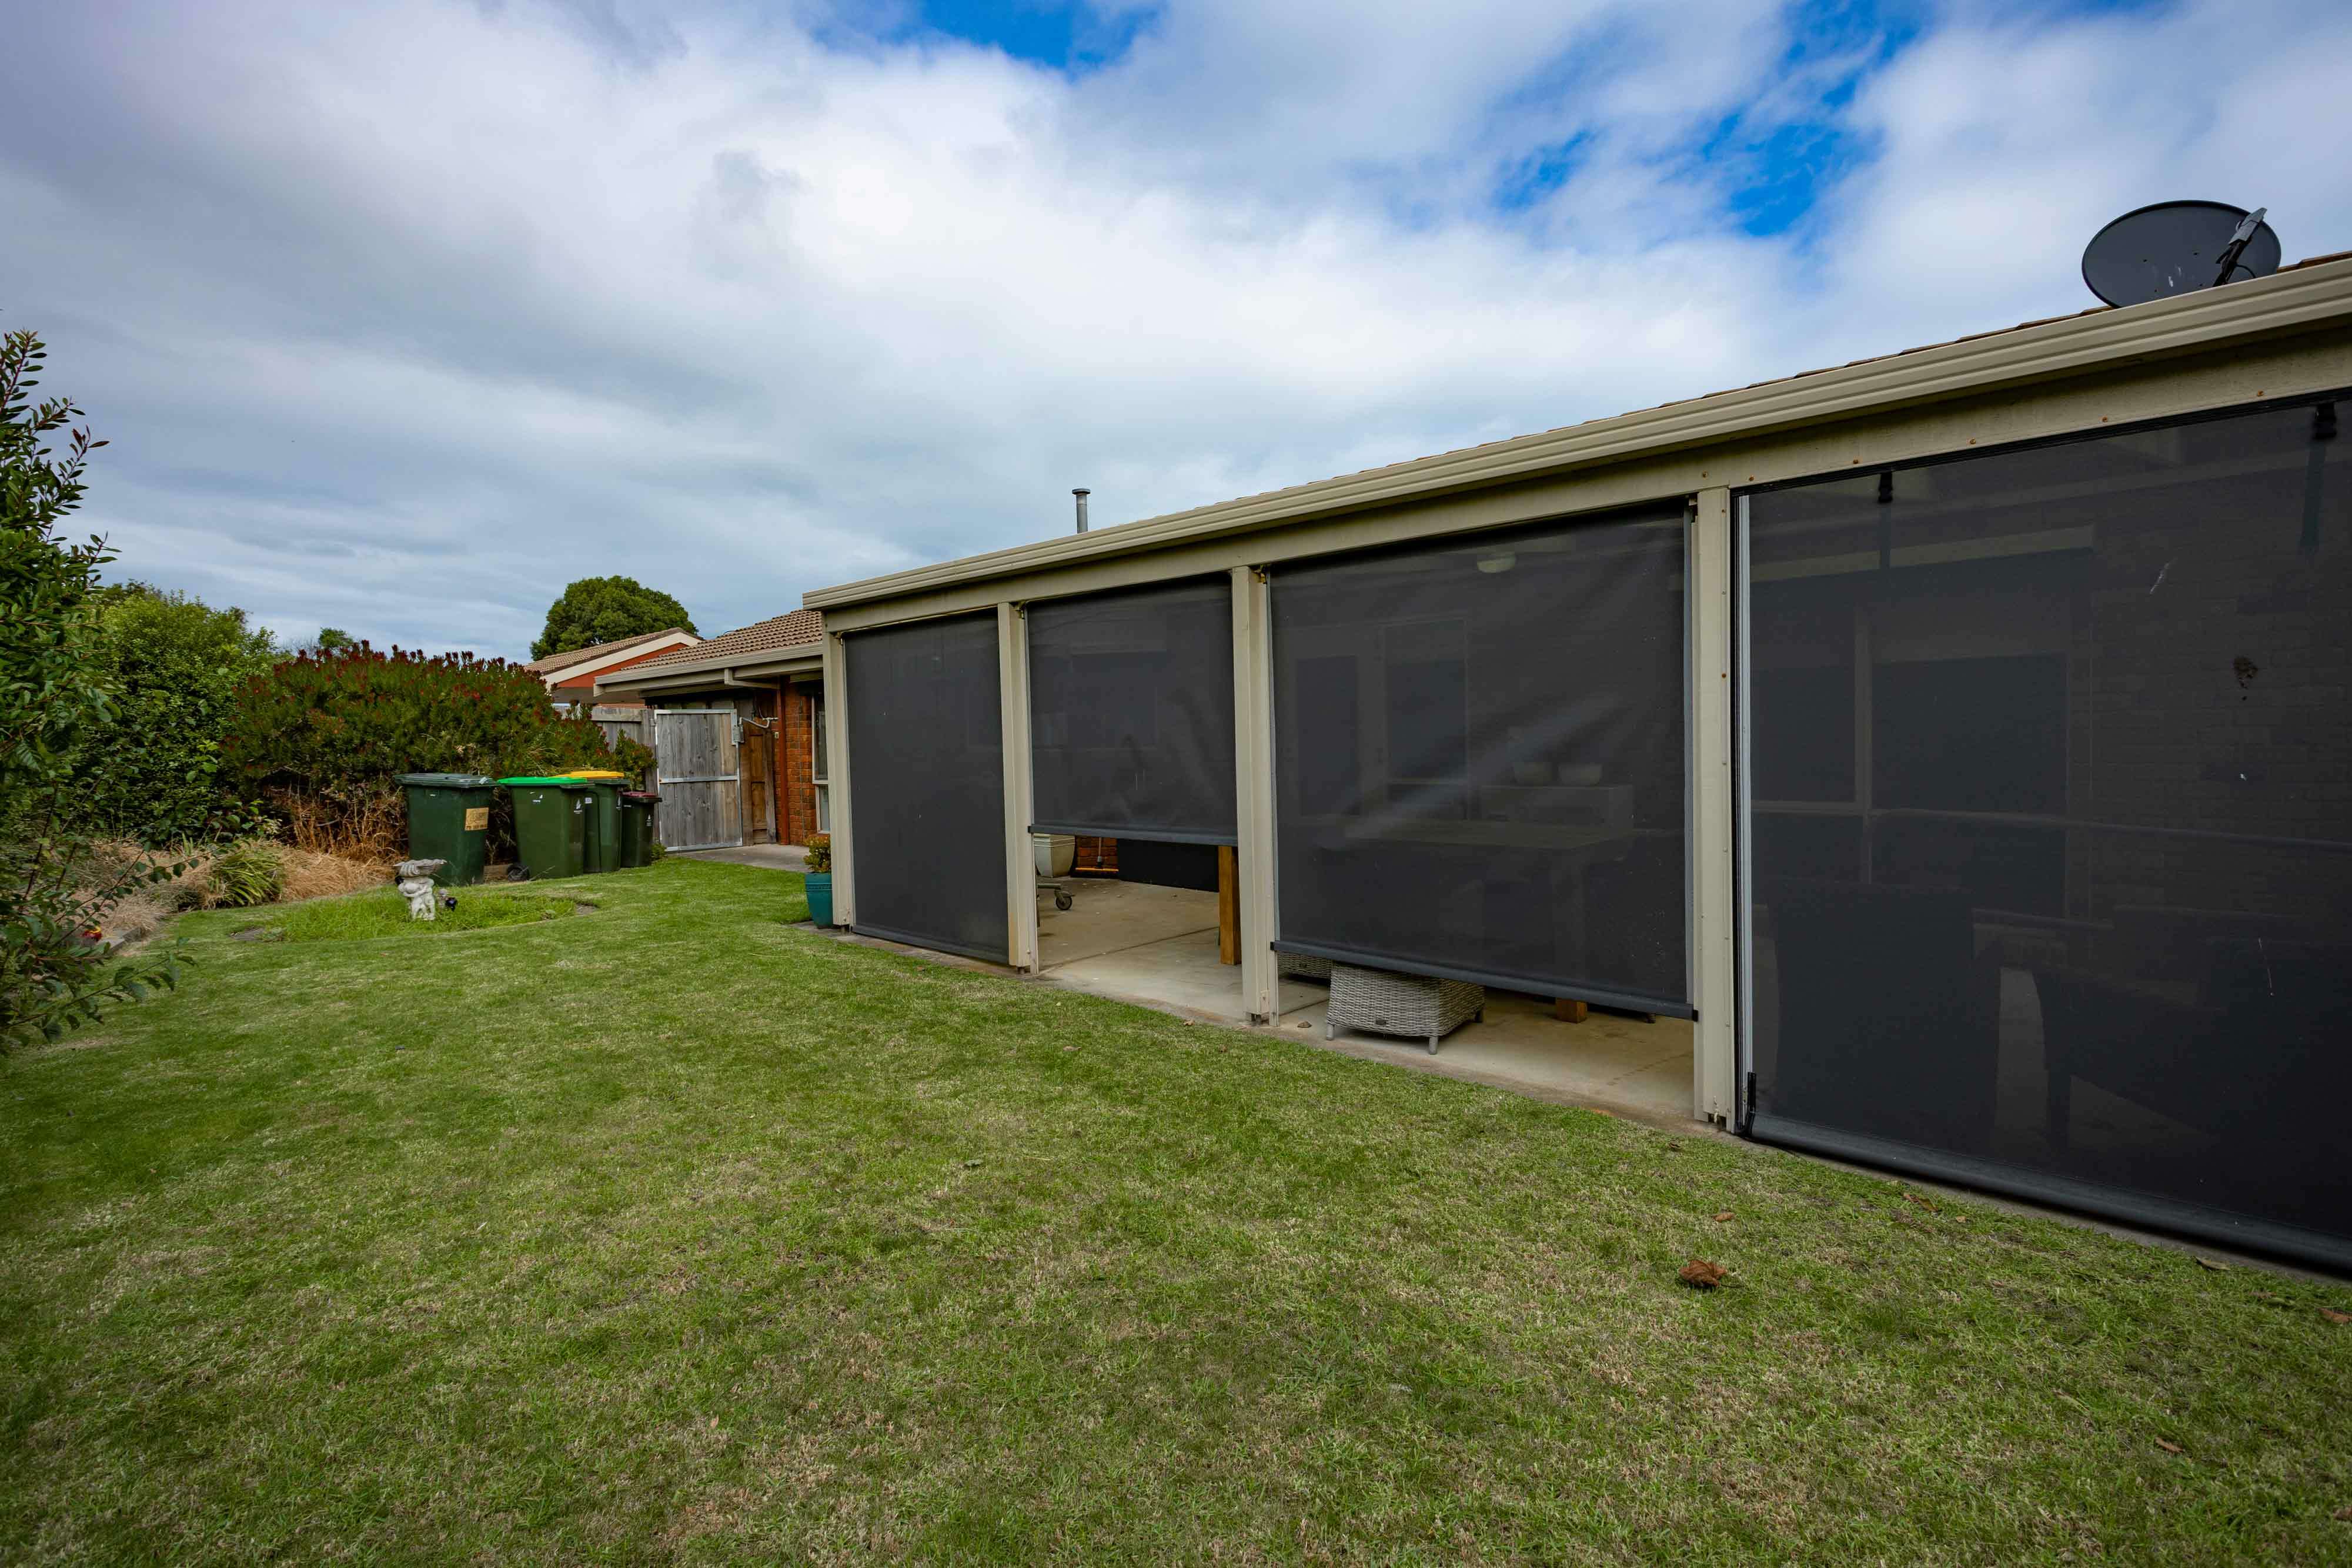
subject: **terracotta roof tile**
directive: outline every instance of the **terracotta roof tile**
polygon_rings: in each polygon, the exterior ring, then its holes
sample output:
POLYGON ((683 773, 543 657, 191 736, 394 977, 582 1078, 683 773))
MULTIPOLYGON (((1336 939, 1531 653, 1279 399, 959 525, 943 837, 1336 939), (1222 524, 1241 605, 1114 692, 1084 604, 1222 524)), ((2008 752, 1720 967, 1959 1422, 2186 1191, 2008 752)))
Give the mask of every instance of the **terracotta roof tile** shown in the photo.
POLYGON ((722 633, 695 645, 630 667, 632 674, 655 670, 665 664, 691 661, 701 662, 734 655, 747 655, 819 642, 822 634, 822 613, 812 610, 797 610, 722 633))

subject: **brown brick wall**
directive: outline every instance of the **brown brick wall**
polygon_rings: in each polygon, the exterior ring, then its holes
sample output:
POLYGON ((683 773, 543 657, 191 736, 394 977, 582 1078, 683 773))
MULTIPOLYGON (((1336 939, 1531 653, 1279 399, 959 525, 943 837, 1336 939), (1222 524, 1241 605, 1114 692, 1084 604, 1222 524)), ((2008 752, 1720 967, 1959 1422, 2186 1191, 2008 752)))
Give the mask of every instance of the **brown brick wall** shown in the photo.
POLYGON ((783 826, 782 841, 803 846, 815 832, 815 793, 812 780, 814 694, 818 688, 807 683, 794 683, 787 688, 784 700, 780 752, 778 820, 783 826))

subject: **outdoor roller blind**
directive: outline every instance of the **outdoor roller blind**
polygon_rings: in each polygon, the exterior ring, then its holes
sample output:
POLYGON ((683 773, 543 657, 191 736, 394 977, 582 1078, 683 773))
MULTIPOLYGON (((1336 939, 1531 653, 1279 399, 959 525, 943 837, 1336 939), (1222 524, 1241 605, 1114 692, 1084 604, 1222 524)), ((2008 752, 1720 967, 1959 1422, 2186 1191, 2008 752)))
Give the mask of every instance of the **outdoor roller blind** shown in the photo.
POLYGON ((1035 823, 1041 831, 1211 843, 1234 843, 1236 832, 1231 586, 1223 577, 1030 605, 1027 613, 1035 823))
POLYGON ((1538 527, 1278 568, 1271 581, 1276 711, 1279 949, 1687 1016, 1683 589, 1685 526, 1680 507, 1637 517, 1538 527))
POLYGON ((1760 493, 1750 498, 1748 592, 1754 1128, 1759 1135, 2068 1201, 2130 1218, 2352 1265, 2352 1166, 2342 1157, 2341 1120, 2352 1089, 2352 460, 2331 403, 2261 410, 1760 493))
POLYGON ((852 633, 845 638, 856 930, 1003 963, 1009 951, 997 622, 992 612, 852 633))

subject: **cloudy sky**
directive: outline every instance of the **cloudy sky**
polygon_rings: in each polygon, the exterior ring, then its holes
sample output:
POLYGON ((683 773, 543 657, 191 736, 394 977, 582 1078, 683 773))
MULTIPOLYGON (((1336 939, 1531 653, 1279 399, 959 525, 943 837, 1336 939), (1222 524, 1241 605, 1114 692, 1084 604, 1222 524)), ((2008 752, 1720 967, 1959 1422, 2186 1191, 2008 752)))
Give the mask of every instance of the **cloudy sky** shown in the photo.
POLYGON ((1097 521, 1114 523, 2083 307, 2079 249, 2116 212, 2177 195, 2268 205, 2290 258, 2352 247, 2352 8, 2336 0, 2182 0, 2168 5, 1769 5, 1748 0, 1297 0, 889 5, 607 0, 89 0, 16 9, 0 58, 0 321, 50 340, 52 376, 109 437, 87 513, 133 576, 240 606, 292 638, 331 623, 383 643, 520 656, 569 579, 622 572, 677 593, 707 634, 795 607, 803 590, 1066 529, 1071 485, 1091 485, 1097 521))

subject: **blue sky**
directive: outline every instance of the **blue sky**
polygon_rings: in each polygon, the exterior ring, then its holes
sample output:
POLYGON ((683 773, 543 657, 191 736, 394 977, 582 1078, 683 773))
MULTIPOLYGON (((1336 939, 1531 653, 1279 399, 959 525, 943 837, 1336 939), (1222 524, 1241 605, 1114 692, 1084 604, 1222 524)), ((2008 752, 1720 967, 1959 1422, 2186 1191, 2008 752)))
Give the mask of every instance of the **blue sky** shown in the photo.
POLYGON ((2079 249, 2106 217, 2151 200, 2193 195, 2268 206, 2291 257, 2352 247, 2352 7, 2302 0, 2154 0, 2131 5, 1620 0, 1162 1, 1153 5, 733 0, 100 0, 15 17, 0 87, 18 110, 0 145, 0 322, 46 334, 54 374, 107 435, 87 511, 134 575, 243 606, 291 637, 330 622, 386 643, 520 655, 570 577, 621 571, 676 592, 710 632, 793 609, 808 588, 1059 532, 1076 483, 1109 524, 2084 307, 2079 249))

